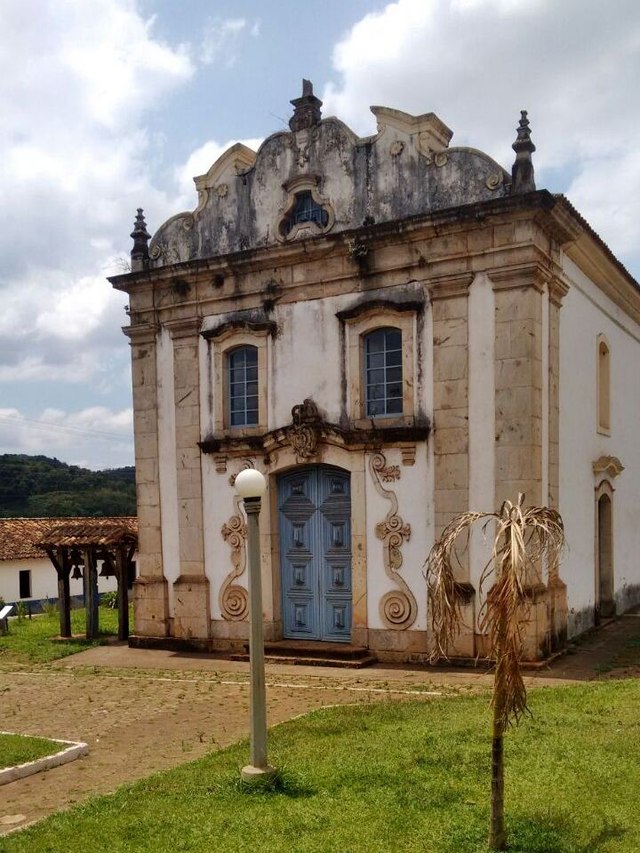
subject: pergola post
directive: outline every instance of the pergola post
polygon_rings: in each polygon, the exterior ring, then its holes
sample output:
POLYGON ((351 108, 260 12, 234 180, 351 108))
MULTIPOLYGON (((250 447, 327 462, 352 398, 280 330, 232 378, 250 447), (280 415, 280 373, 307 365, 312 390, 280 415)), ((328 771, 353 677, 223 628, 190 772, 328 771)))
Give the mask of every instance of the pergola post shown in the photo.
POLYGON ((58 604, 60 624, 60 636, 64 638, 71 638, 70 593, 70 577, 71 563, 66 549, 62 548, 57 552, 47 547, 46 551, 57 573, 58 596, 58 604))
POLYGON ((86 616, 86 639, 93 639, 97 638, 99 630, 98 615, 98 592, 97 569, 96 565, 95 552, 93 548, 85 548, 84 553, 83 588, 86 616))

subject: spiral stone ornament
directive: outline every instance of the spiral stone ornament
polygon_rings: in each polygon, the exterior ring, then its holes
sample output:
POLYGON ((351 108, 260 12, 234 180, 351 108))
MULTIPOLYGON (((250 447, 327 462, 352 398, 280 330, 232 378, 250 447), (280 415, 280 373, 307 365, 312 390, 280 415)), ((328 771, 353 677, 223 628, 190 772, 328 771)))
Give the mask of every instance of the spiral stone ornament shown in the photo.
POLYGON ((221 528, 222 538, 230 546, 232 569, 225 578, 221 586, 219 594, 219 604, 222 617, 229 621, 240 621, 248 618, 248 594, 246 589, 233 582, 244 573, 246 566, 246 541, 247 533, 246 524, 239 505, 240 497, 235 497, 234 504, 236 511, 221 528))
POLYGON ((230 584, 223 592, 221 597, 222 601, 222 611, 225 618, 230 621, 241 621, 247 618, 248 614, 248 594, 246 589, 236 584, 230 584))
POLYGON ((416 606, 415 599, 411 598, 401 590, 394 590, 385 594, 380 601, 380 614, 382 619, 392 627, 401 628, 409 627, 415 621, 416 615, 416 606))

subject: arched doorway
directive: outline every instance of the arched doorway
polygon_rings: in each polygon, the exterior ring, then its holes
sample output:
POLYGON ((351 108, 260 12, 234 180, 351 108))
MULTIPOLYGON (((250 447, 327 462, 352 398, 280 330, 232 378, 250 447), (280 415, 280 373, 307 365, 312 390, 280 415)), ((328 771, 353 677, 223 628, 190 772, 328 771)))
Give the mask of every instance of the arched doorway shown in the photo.
POLYGON ((278 497, 283 633, 284 638, 341 642, 350 642, 352 621, 351 520, 350 472, 329 466, 309 466, 278 476, 278 497))
POLYGON ((609 489, 605 490, 600 487, 597 499, 597 551, 596 606, 596 621, 615 615, 613 562, 612 496, 609 489))

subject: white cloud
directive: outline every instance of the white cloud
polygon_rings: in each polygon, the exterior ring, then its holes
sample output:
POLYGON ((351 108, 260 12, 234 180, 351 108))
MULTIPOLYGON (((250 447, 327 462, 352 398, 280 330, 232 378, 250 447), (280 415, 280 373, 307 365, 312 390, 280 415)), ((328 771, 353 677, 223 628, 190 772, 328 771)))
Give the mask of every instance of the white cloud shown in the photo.
POLYGON ((171 47, 154 36, 153 21, 142 19, 133 0, 68 0, 5 0, 0 9, 4 48, 0 54, 0 157, 4 166, 0 194, 0 206, 4 214, 0 238, 2 309, 0 316, 0 380, 90 382, 94 391, 106 382, 105 366, 118 359, 117 351, 128 352, 119 328, 127 321, 123 309, 127 296, 112 291, 104 276, 116 270, 115 256, 125 244, 141 198, 160 221, 175 211, 175 201, 151 184, 149 140, 144 127, 145 113, 195 73, 185 46, 171 47))
POLYGON ((605 11, 598 0, 483 0, 396 0, 381 11, 367 15, 350 30, 334 50, 333 64, 340 77, 324 89, 325 113, 336 114, 363 134, 373 130, 368 104, 383 104, 416 113, 435 111, 455 132, 453 144, 481 147, 509 169, 514 157, 511 147, 520 109, 528 109, 537 150, 534 156, 538 187, 545 186, 545 175, 563 182, 570 198, 616 253, 631 253, 629 259, 639 265, 637 199, 640 195, 640 172, 636 141, 640 133, 640 111, 633 109, 640 77, 640 7, 635 0, 620 0, 605 11))
MULTIPOLYGON (((227 67, 232 67, 236 62, 241 34, 247 30, 247 22, 245 18, 224 19, 209 19, 206 25, 200 48, 199 59, 204 65, 221 64, 227 67)), ((250 32, 254 36, 255 23, 250 32)))
POLYGON ((133 418, 131 408, 115 411, 96 406, 69 413, 58 409, 46 409, 37 417, 25 418, 17 408, 0 408, 0 444, 4 453, 41 454, 63 458, 70 463, 82 465, 97 469, 131 464, 133 456, 133 418))

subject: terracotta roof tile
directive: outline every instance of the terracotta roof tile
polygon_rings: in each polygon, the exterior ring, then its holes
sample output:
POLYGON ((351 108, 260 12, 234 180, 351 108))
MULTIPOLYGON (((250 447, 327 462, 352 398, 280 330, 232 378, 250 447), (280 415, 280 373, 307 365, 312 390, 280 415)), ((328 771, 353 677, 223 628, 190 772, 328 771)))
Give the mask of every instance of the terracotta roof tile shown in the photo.
POLYGON ((0 519, 0 560, 11 560, 44 557, 44 545, 55 547, 66 546, 112 545, 121 542, 137 543, 138 523, 136 517, 112 517, 108 518, 10 518, 0 519))

